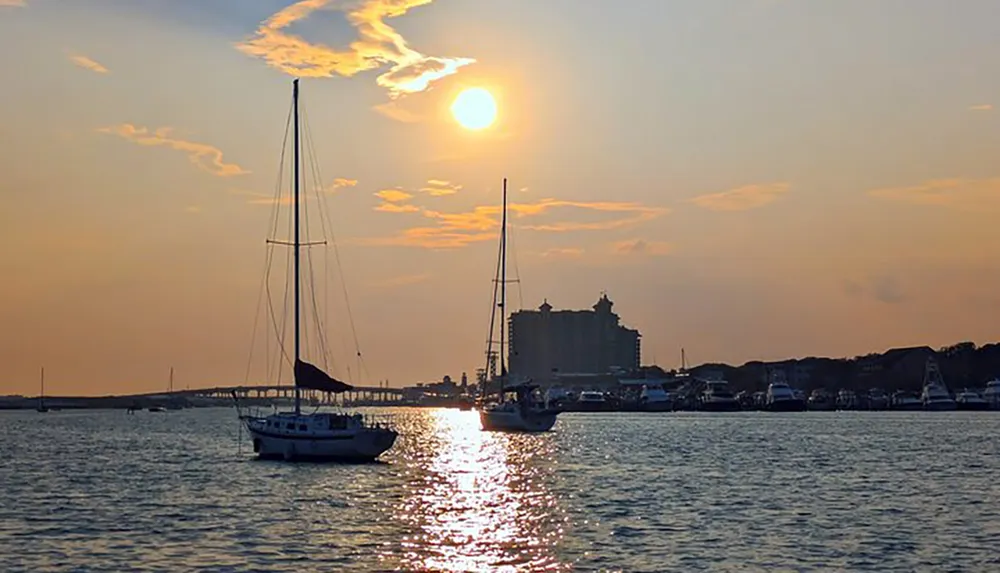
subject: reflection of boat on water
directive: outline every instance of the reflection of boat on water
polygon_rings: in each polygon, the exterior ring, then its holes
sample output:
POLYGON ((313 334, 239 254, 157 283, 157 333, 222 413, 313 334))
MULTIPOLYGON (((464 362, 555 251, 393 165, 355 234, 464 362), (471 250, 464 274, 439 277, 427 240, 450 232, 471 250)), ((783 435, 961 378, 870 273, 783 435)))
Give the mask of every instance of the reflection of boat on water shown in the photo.
MULTIPOLYGON (((380 423, 369 421, 360 414, 318 412, 310 414, 302 412, 302 389, 340 393, 353 387, 335 379, 318 367, 301 359, 302 284, 301 249, 314 243, 304 243, 300 231, 300 220, 303 202, 300 196, 300 152, 299 83, 297 78, 293 83, 293 192, 290 204, 293 210, 292 241, 268 240, 268 249, 278 245, 289 246, 293 249, 294 327, 293 377, 294 375, 294 412, 279 412, 265 416, 242 413, 237 402, 239 419, 244 423, 252 438, 253 448, 260 458, 269 459, 331 461, 372 461, 393 446, 397 436, 396 431, 380 423)), ((321 322, 314 302, 314 316, 310 323, 320 331, 314 340, 324 345, 326 338, 320 327, 321 322)), ((279 195, 274 203, 276 211, 285 202, 279 195)), ((316 287, 310 283, 311 299, 315 301, 316 287)), ((277 211, 272 221, 278 221, 277 211)), ((279 344, 285 338, 279 334, 279 344)))
POLYGON ((546 432, 554 426, 559 410, 551 407, 538 398, 537 387, 528 380, 517 380, 509 384, 505 353, 504 334, 507 327, 506 302, 507 216, 507 180, 503 179, 503 189, 499 255, 494 285, 493 300, 486 354, 486 376, 495 371, 497 360, 501 371, 495 381, 499 388, 494 400, 490 400, 485 392, 487 399, 481 404, 480 415, 483 430, 534 432, 546 432), (499 350, 495 352, 493 338, 498 312, 500 317, 499 340, 499 350))

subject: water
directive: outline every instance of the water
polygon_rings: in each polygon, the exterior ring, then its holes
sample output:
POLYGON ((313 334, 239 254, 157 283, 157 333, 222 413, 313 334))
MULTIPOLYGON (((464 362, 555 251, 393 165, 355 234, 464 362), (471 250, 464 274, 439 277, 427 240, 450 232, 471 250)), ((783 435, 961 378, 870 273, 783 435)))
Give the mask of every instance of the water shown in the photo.
POLYGON ((395 409, 403 434, 381 464, 346 466, 253 461, 246 447, 239 456, 237 427, 232 410, 205 409, 162 413, 97 411, 0 413, 0 571, 392 571, 696 571, 701 570, 1000 571, 1000 485, 999 415, 989 413, 613 414, 562 415, 554 431, 540 436, 481 433, 475 411, 395 409))

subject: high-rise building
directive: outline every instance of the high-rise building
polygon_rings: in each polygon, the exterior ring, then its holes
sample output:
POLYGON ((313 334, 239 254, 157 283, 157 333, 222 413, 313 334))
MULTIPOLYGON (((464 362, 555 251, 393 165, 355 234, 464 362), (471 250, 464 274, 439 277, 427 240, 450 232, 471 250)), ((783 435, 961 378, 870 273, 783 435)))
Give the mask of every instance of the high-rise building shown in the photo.
POLYGON ((613 303, 603 294, 591 310, 556 310, 546 301, 536 310, 515 312, 510 316, 509 331, 509 368, 512 374, 529 377, 538 382, 549 382, 556 374, 606 374, 617 368, 626 369, 639 368, 641 359, 640 332, 620 324, 619 316, 612 311, 613 303))

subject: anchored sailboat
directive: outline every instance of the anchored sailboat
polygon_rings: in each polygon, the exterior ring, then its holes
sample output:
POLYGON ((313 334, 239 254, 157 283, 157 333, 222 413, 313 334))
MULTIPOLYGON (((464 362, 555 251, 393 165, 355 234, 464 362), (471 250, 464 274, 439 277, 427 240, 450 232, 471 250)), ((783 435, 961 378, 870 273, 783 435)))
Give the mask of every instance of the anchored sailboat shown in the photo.
POLYGON ((481 392, 484 399, 480 406, 480 418, 483 430, 523 432, 546 432, 554 426, 559 410, 548 407, 535 397, 537 387, 530 379, 510 377, 505 358, 506 303, 507 215, 507 180, 504 179, 499 253, 490 326, 489 339, 487 343, 486 360, 481 392), (500 318, 499 339, 499 350, 494 350, 494 334, 497 312, 500 318), (491 376, 498 389, 495 397, 490 397, 486 387, 491 376), (496 376, 496 363, 499 362, 500 374, 496 376))
MULTIPOLYGON (((396 431, 382 424, 368 421, 360 414, 317 412, 309 414, 302 411, 302 390, 339 393, 354 389, 350 385, 335 379, 318 367, 302 359, 301 308, 302 289, 300 251, 309 244, 303 242, 300 230, 300 146, 299 79, 293 80, 293 195, 292 199, 294 238, 288 245, 293 249, 294 265, 294 339, 293 374, 295 383, 294 392, 294 411, 276 413, 264 416, 240 413, 239 417, 252 437, 253 449, 259 457, 269 459, 329 461, 372 461, 392 447, 397 436, 396 431)), ((286 244, 271 240, 272 244, 286 244)))
POLYGON ((49 408, 45 405, 44 398, 44 390, 45 374, 44 367, 42 367, 40 377, 40 392, 38 400, 38 406, 36 407, 36 411, 42 413, 48 412, 49 408))

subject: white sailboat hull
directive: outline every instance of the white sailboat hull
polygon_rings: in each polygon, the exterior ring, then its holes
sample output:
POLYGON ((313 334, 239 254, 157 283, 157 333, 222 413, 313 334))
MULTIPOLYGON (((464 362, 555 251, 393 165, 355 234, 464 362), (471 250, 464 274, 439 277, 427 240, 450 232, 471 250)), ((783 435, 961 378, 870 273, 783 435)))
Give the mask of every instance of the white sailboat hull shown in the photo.
POLYGON ((557 420, 557 414, 542 412, 523 412, 518 409, 489 409, 480 411, 480 418, 483 430, 492 431, 531 432, 545 432, 551 430, 557 420))
POLYGON ((289 461, 329 461, 360 462, 373 461, 394 445, 397 434, 394 430, 379 426, 367 426, 356 422, 356 417, 322 415, 304 416, 279 415, 264 418, 246 417, 245 423, 251 437, 254 452, 262 459, 277 459, 289 461), (350 421, 344 429, 329 429, 329 420, 346 420, 350 421))

